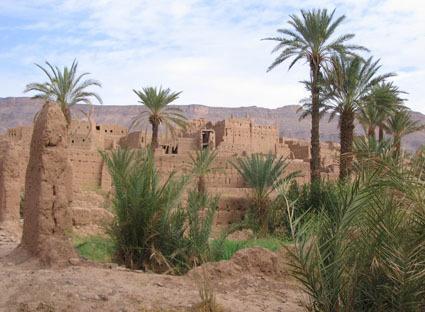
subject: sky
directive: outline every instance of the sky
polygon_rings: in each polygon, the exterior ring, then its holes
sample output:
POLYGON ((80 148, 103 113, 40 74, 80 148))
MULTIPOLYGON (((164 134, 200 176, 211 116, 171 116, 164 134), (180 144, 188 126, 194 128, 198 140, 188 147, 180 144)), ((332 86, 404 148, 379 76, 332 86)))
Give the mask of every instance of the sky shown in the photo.
POLYGON ((0 0, 0 97, 23 96, 26 83, 46 81, 44 75, 33 64, 48 61, 61 67, 70 64, 77 58, 80 72, 91 72, 91 78, 99 80, 104 86, 98 90, 105 104, 124 105, 137 104, 137 97, 131 90, 149 86, 160 86, 182 92, 176 104, 199 104, 230 107, 255 106, 274 108, 297 103, 308 94, 299 82, 308 78, 309 70, 307 64, 301 62, 289 71, 286 63, 267 73, 267 68, 277 55, 270 53, 276 43, 260 39, 276 35, 276 29, 289 27, 287 23, 290 14, 297 14, 300 9, 323 8, 336 9, 336 16, 346 15, 346 19, 337 33, 353 33, 357 36, 351 42, 368 47, 371 52, 365 55, 381 59, 381 73, 394 72, 398 74, 393 80, 406 93, 407 105, 414 110, 425 113, 424 89, 425 85, 425 63, 423 59, 425 48, 425 2, 421 0, 324 0, 320 1, 278 0, 93 0, 0 0))

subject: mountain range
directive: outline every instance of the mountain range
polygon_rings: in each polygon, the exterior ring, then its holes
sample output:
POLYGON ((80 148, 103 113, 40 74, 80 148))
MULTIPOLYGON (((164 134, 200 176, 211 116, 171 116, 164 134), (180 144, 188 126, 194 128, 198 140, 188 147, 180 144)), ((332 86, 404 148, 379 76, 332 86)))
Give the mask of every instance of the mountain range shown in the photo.
MULTIPOLYGON (((189 119, 202 118, 213 122, 225 119, 232 116, 237 117, 251 117, 256 123, 263 124, 276 124, 279 130, 281 136, 290 138, 309 139, 310 135, 310 120, 307 118, 303 120, 299 120, 298 105, 289 105, 274 109, 263 108, 254 106, 233 108, 227 107, 213 107, 196 104, 191 104, 187 105, 177 105, 189 119)), ((32 123, 35 113, 40 110, 43 103, 42 100, 25 97, 8 97, 6 98, 0 98, 0 133, 4 133, 9 128, 20 126, 29 125, 32 123)), ((132 119, 141 109, 142 105, 93 105, 91 117, 98 123, 111 124, 116 124, 128 127, 132 119)), ((330 116, 326 114, 322 120, 320 128, 322 141, 338 141, 339 139, 337 118, 328 122, 330 116)), ((407 150, 414 151, 425 143, 425 131, 422 131, 406 136, 403 141, 403 145, 407 150)), ((418 112, 411 112, 412 118, 425 124, 425 115, 418 112)), ((73 108, 74 114, 83 116, 80 111, 88 111, 87 105, 78 105, 73 108)), ((363 134, 361 127, 356 125, 356 134, 363 134)))

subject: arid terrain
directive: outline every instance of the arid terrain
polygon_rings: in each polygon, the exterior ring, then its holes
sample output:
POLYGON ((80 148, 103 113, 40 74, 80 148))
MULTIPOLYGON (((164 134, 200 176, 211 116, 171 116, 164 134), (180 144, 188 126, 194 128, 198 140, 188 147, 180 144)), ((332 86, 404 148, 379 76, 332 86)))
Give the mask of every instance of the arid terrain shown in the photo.
MULTIPOLYGON (((235 117, 243 117, 250 116, 257 124, 265 124, 276 123, 278 127, 281 136, 298 139, 310 139, 310 119, 300 120, 299 122, 298 105, 289 105, 274 109, 270 109, 259 107, 240 107, 236 108, 222 107, 210 107, 202 105, 178 105, 189 119, 205 118, 205 119, 213 122, 227 118, 233 115, 235 117)), ((42 101, 32 99, 23 97, 11 98, 0 98, 0 133, 4 132, 9 128, 31 124, 35 113, 41 109, 42 101)), ((132 105, 102 105, 94 106, 93 118, 100 124, 117 124, 123 126, 128 127, 132 119, 139 111, 142 106, 132 105)), ((337 142, 339 140, 338 129, 338 121, 335 119, 328 123, 329 114, 324 115, 320 128, 322 141, 333 141, 337 142)), ((414 151, 425 142, 425 130, 406 136, 403 141, 404 148, 414 151)), ((418 112, 412 112, 412 118, 425 124, 425 116, 418 112)), ((80 105, 73 111, 86 110, 85 105, 80 105)), ((364 131, 357 125, 356 132, 360 134, 364 131)))
POLYGON ((17 245, 17 238, 13 238, 0 230, 0 311, 191 311, 194 306, 200 302, 198 290, 201 281, 208 280, 216 296, 217 302, 225 311, 303 311, 300 302, 302 295, 293 279, 289 277, 281 256, 261 248, 240 250, 230 261, 223 261, 216 263, 208 263, 191 271, 186 276, 176 276, 153 274, 127 270, 114 264, 97 264, 86 262, 77 262, 73 265, 63 269, 49 268, 40 268, 34 264, 18 264, 9 255, 17 245))

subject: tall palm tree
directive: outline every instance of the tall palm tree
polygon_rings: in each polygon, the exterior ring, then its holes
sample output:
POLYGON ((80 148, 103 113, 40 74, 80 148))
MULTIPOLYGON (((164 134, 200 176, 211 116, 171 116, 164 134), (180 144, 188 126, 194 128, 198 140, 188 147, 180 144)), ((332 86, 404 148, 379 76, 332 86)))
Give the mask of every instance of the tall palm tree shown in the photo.
POLYGON ((133 120, 131 124, 131 128, 137 127, 143 124, 147 119, 152 127, 152 134, 151 147, 153 151, 159 146, 158 136, 159 134, 159 125, 164 124, 167 130, 174 136, 175 134, 176 127, 183 128, 186 126, 187 120, 179 108, 171 107, 168 105, 175 101, 182 92, 172 92, 169 88, 165 89, 153 87, 145 87, 141 91, 133 90, 135 94, 140 98, 139 103, 143 104, 146 109, 140 112, 133 120))
POLYGON ((378 127, 379 141, 382 141, 384 136, 385 124, 392 114, 393 114, 398 110, 403 107, 403 100, 400 96, 405 92, 402 91, 391 82, 383 82, 374 86, 364 102, 363 107, 359 110, 360 121, 366 124, 369 129, 370 134, 378 127))
POLYGON ((24 92, 29 92, 34 91, 39 92, 32 98, 41 98, 46 100, 50 100, 60 105, 61 109, 69 126, 72 118, 70 108, 77 104, 92 104, 92 98, 94 98, 101 104, 103 103, 101 98, 97 93, 87 90, 91 86, 101 87, 101 82, 91 79, 82 80, 87 76, 91 74, 86 72, 81 74, 77 73, 78 64, 76 60, 74 60, 70 68, 65 66, 62 70, 57 66, 53 66, 48 62, 46 62, 47 67, 44 67, 38 64, 34 64, 46 74, 48 81, 41 83, 31 83, 26 86, 24 92))
POLYGON ((343 180, 350 176, 353 157, 352 150, 355 124, 354 124, 356 112, 372 88, 381 81, 393 75, 392 73, 380 75, 376 74, 380 68, 379 61, 372 61, 372 57, 364 61, 358 57, 349 57, 333 56, 330 68, 326 70, 326 92, 328 95, 328 104, 332 109, 331 118, 338 114, 339 118, 340 142, 340 179, 343 180))
POLYGON ((400 109, 395 112, 388 120, 386 124, 386 131, 393 136, 395 154, 399 156, 401 149, 401 141, 403 137, 409 134, 425 129, 425 125, 421 124, 419 121, 415 121, 411 119, 408 109, 400 109))
POLYGON ((279 36, 264 39, 278 42, 272 53, 276 52, 280 53, 273 63, 269 66, 268 71, 269 71, 289 59, 294 58, 289 66, 290 70, 299 60, 304 60, 308 63, 310 68, 311 96, 312 103, 311 110, 312 123, 311 132, 311 159, 310 166, 311 182, 320 183, 320 137, 319 130, 320 118, 319 95, 319 87, 318 83, 322 68, 330 59, 332 55, 336 53, 343 55, 347 54, 353 55, 355 50, 368 50, 363 47, 355 45, 347 45, 346 42, 354 37, 354 34, 347 34, 336 37, 335 31, 345 18, 345 15, 334 19, 335 10, 330 13, 325 9, 316 9, 309 11, 301 10, 301 16, 291 15, 288 22, 292 29, 278 29, 279 36))

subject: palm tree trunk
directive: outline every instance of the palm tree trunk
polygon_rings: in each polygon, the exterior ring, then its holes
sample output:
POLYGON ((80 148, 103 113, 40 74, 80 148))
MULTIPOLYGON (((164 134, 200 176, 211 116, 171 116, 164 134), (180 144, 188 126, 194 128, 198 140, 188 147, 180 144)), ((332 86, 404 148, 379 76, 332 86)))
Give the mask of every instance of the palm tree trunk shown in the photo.
POLYGON ((152 135, 151 144, 151 148, 154 153, 155 149, 159 147, 158 135, 159 127, 158 123, 154 122, 152 124, 152 135))
POLYGON ((312 77, 312 86, 311 90, 312 106, 311 116, 312 120, 311 133, 311 154, 310 167, 311 183, 314 184, 320 183, 320 131, 319 127, 320 123, 320 111, 318 79, 319 75, 320 69, 319 65, 314 65, 313 62, 310 65, 312 77))
POLYGON ((400 155, 401 149, 401 137, 399 135, 395 134, 394 135, 394 152, 396 157, 400 155))
POLYGON ((375 138, 375 128, 371 126, 369 126, 368 129, 368 137, 371 138, 375 138))
POLYGON ((382 142, 384 138, 384 130, 382 125, 380 125, 379 128, 379 142, 382 142))
POLYGON ((340 170, 339 177, 340 181, 346 180, 350 176, 352 169, 353 154, 352 151, 354 131, 354 113, 350 110, 346 110, 342 112, 340 119, 340 170))
POLYGON ((67 127, 69 127, 71 123, 72 120, 70 108, 67 106, 63 109, 63 113, 67 122, 67 127))
POLYGON ((206 187, 206 183, 205 178, 202 174, 202 176, 199 176, 198 179, 197 188, 198 192, 202 194, 206 194, 207 192, 206 187))

